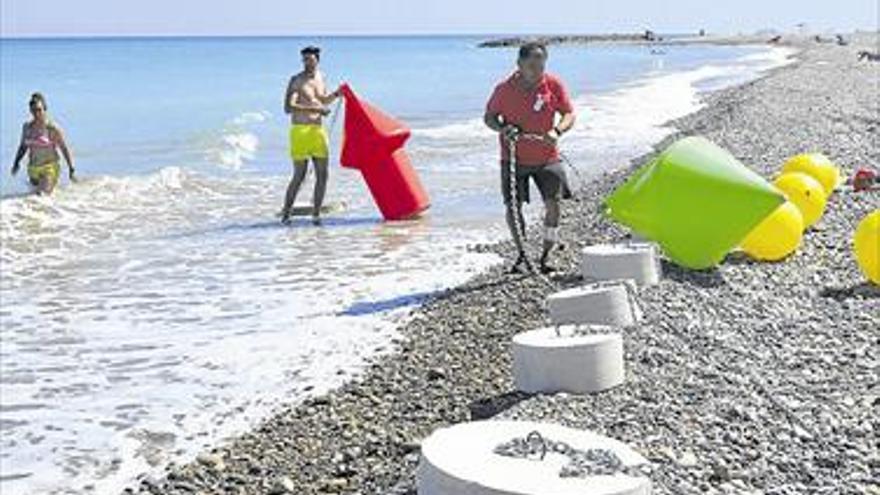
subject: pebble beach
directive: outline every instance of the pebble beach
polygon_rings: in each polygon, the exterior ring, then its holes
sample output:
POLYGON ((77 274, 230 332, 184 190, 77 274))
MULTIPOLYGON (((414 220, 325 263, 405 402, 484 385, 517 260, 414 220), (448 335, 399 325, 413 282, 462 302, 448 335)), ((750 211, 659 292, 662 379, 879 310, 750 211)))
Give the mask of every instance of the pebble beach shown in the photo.
MULTIPOLYGON (((760 263, 734 252, 714 271, 693 272, 665 262, 661 283, 638 290, 644 320, 624 331, 626 383, 596 395, 529 395, 516 392, 511 379, 511 336, 547 325, 546 297, 555 291, 580 285, 580 249, 592 244, 624 241, 629 235, 602 212, 602 200, 635 169, 653 158, 649 154, 582 185, 574 200, 563 203, 562 241, 567 248, 554 254, 559 271, 548 285, 535 277, 507 275, 500 265, 424 303, 401 328, 394 352, 377 359, 361 375, 336 390, 283 409, 252 431, 202 453, 190 464, 169 466, 162 477, 142 477, 123 493, 176 495, 181 494, 414 494, 420 441, 439 427, 479 419, 515 419, 545 421, 600 433, 624 442, 651 461, 653 493, 880 494, 880 288, 867 284, 852 255, 852 235, 859 220, 880 206, 878 192, 854 193, 845 187, 830 197, 824 218, 807 232, 799 251, 780 263, 760 263)), ((794 62, 743 85, 707 94, 702 110, 672 123, 677 132, 655 146, 658 152, 682 136, 701 135, 715 142, 770 180, 790 155, 819 150, 836 162, 847 176, 858 167, 880 168, 880 63, 857 60, 857 51, 877 49, 879 39, 875 33, 853 35, 849 46, 803 43, 794 62)), ((510 242, 472 247, 512 259, 510 242)), ((537 232, 530 233, 531 244, 537 249, 537 232)))

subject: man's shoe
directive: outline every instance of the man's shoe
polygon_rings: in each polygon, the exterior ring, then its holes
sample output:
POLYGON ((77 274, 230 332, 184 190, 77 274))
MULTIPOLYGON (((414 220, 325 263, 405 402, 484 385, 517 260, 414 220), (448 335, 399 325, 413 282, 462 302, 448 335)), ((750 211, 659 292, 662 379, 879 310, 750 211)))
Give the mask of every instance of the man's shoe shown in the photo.
POLYGON ((514 274, 522 274, 529 273, 533 272, 533 268, 525 253, 521 252, 512 266, 509 270, 509 273, 514 274))
POLYGON ((543 262, 539 265, 539 269, 542 274, 549 274, 557 271, 558 270, 554 267, 549 265, 543 262))
POLYGON ((542 274, 548 274, 557 271, 555 267, 548 265, 547 262, 549 255, 549 250, 543 253, 539 261, 539 269, 542 274))

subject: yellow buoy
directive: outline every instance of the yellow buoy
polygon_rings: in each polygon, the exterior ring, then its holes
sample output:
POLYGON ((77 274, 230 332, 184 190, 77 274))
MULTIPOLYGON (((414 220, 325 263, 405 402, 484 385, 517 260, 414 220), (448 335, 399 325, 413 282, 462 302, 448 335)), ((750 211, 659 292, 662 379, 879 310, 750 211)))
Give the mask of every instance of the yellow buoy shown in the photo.
POLYGON ((880 208, 866 216, 859 224, 855 233, 854 240, 854 251, 860 268, 867 278, 875 284, 880 285, 880 208))
POLYGON ((809 175, 801 172, 790 172, 780 176, 774 181, 774 185, 785 193, 786 197, 800 210, 803 218, 803 229, 808 228, 821 218, 826 205, 826 194, 821 184, 809 175))
POLYGON ((800 154, 792 157, 783 164, 782 173, 797 172, 806 173, 818 181, 822 186, 827 198, 837 188, 841 180, 840 170, 831 160, 821 153, 808 153, 806 154, 800 154))
POLYGON ((754 259, 768 261, 776 261, 785 258, 797 249, 801 242, 804 229, 802 216, 799 209, 790 201, 786 201, 769 215, 748 234, 741 244, 741 249, 748 255, 754 259))

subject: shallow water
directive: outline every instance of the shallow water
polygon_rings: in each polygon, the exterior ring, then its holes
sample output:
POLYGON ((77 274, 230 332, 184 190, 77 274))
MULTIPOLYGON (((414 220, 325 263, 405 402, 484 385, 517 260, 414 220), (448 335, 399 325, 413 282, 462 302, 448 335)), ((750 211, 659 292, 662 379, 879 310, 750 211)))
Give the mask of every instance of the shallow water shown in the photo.
MULTIPOLYGON (((285 118, 278 109, 287 72, 294 70, 299 39, 219 39, 2 41, 2 148, 5 158, 13 155, 27 96, 34 87, 47 92, 51 111, 66 129, 84 180, 49 197, 21 196, 23 185, 4 176, 0 204, 0 422, 0 489, 5 494, 114 492, 131 476, 188 455, 256 422, 278 405, 339 384, 372 357, 391 350, 396 323, 434 291, 460 283, 497 258, 468 251, 467 245, 499 239, 504 233, 497 189, 496 141, 480 122, 481 107, 493 84, 510 66, 510 50, 477 50, 471 38, 324 38, 326 72, 341 74, 369 99, 408 122, 414 129, 408 149, 433 202, 429 215, 418 221, 383 224, 356 170, 332 168, 328 201, 347 205, 316 229, 300 218, 293 227, 281 227, 275 219, 287 180, 285 118), (42 79, 46 64, 68 59, 49 81, 42 79), (110 83, 128 73, 131 85, 110 83)), ((570 83, 582 118, 562 147, 579 171, 575 179, 625 163, 670 131, 660 124, 698 108, 698 90, 739 81, 781 61, 785 53, 748 48, 680 47, 658 58, 642 47, 554 48, 550 66, 570 83)), ((311 183, 307 183, 300 199, 309 200, 311 183)))

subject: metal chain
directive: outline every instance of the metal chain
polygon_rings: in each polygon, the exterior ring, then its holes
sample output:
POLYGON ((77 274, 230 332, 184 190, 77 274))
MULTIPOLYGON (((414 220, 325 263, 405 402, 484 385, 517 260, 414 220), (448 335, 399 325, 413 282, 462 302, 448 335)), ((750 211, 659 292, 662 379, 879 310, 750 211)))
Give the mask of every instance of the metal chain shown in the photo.
POLYGON ((564 442, 551 440, 544 437, 537 431, 533 431, 524 438, 515 438, 499 445, 492 451, 497 455, 514 458, 544 460, 548 452, 568 457, 568 463, 562 467, 558 475, 562 478, 583 477, 604 475, 625 474, 631 476, 645 476, 650 474, 651 470, 649 464, 626 466, 612 450, 596 448, 592 449, 576 449, 564 442))
POLYGON ((570 336, 575 337, 581 337, 595 335, 614 333, 615 326, 606 324, 584 323, 580 323, 570 324, 563 323, 561 324, 555 324, 553 327, 557 337, 562 337, 561 329, 565 327, 573 327, 570 336))
POLYGON ((550 288, 556 288, 555 284, 546 276, 540 272, 536 272, 529 259, 526 250, 526 227, 521 221, 522 204, 518 184, 516 156, 516 144, 518 137, 511 139, 505 135, 508 145, 508 159, 509 181, 508 181, 510 201, 507 202, 508 214, 513 217, 514 229, 514 242, 517 248, 521 249, 527 269, 541 282, 550 288))
MULTIPOLYGON (((508 213, 512 216, 514 225, 514 242, 516 246, 524 254, 526 237, 525 226, 521 222, 521 213, 522 205, 518 183, 516 153, 516 138, 504 136, 508 143, 508 161, 509 179, 508 184, 509 188, 508 213)), ((526 257, 527 266, 531 264, 526 257)))
POLYGON ((584 177, 581 172, 573 163, 566 154, 559 150, 559 155, 568 166, 575 174, 580 185, 582 188, 586 183, 584 177))
POLYGON ((621 286, 625 289, 627 300, 630 306, 630 313, 633 319, 634 325, 641 321, 644 314, 638 301, 637 287, 634 281, 630 279, 620 279, 618 280, 601 280, 589 282, 591 286, 599 288, 612 288, 621 286))

